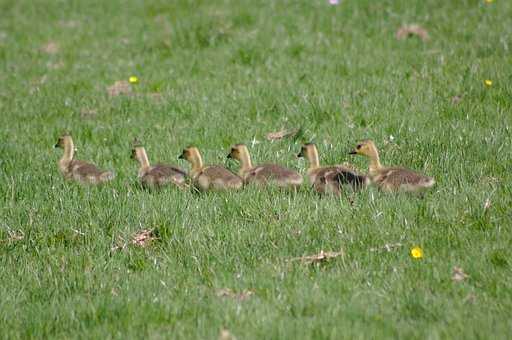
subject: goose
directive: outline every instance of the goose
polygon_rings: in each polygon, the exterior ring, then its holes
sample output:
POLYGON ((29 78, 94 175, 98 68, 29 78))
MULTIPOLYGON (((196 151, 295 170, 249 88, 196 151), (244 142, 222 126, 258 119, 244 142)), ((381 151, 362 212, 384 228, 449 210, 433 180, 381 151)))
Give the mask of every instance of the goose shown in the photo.
POLYGON ((354 189, 358 189, 364 187, 368 184, 368 178, 364 175, 360 174, 352 168, 346 165, 320 166, 319 157, 316 145, 312 143, 308 143, 303 145, 300 152, 296 157, 305 157, 309 163, 307 174, 310 182, 315 190, 320 193, 330 193, 338 195, 341 194, 341 186, 344 184, 350 184, 354 189))
POLYGON ((276 164, 265 164, 253 166, 247 146, 244 144, 235 144, 231 149, 227 157, 233 159, 238 160, 240 164, 239 176, 243 179, 245 184, 253 183, 261 185, 265 185, 272 184, 278 187, 285 188, 297 188, 302 184, 303 180, 302 176, 298 172, 276 164))
POLYGON ((401 167, 385 167, 381 165, 379 155, 377 148, 372 140, 362 140, 350 154, 357 155, 362 155, 370 159, 369 170, 369 177, 371 182, 382 190, 388 192, 395 192, 399 191, 406 192, 420 192, 432 187, 435 183, 434 178, 423 175, 411 170, 401 167))
POLYGON ((143 186, 151 188, 160 188, 167 185, 175 185, 182 188, 186 185, 186 172, 180 168, 174 165, 158 164, 151 166, 145 149, 141 144, 135 141, 132 149, 131 158, 139 162, 139 167, 138 176, 143 186))
POLYGON ((71 135, 67 133, 60 136, 54 148, 63 148, 64 152, 62 157, 58 163, 58 167, 64 178, 77 181, 86 184, 100 184, 112 180, 115 176, 112 171, 106 171, 98 169, 94 164, 79 160, 74 160, 75 147, 71 135))
POLYGON ((179 158, 179 159, 183 159, 191 163, 191 169, 189 174, 195 187, 201 191, 218 190, 237 190, 243 188, 243 182, 241 178, 225 168, 217 165, 211 165, 207 166, 203 165, 203 161, 200 153, 197 147, 191 146, 185 148, 179 158))

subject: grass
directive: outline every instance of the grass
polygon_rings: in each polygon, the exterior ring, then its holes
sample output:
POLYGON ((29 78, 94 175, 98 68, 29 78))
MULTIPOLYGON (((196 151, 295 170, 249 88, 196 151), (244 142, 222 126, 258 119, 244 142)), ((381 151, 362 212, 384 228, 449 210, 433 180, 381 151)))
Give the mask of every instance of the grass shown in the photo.
POLYGON ((511 263, 508 252, 511 247, 511 87, 510 38, 512 32, 511 1, 397 1, 345 0, 337 7, 320 0, 280 1, 26 1, 3 0, 0 4, 0 200, 0 336, 6 338, 217 338, 223 328, 240 339, 345 338, 510 338, 512 298, 511 263), (255 162, 276 161, 304 171, 305 163, 294 158, 303 141, 316 141, 325 165, 349 161, 364 169, 366 160, 346 155, 359 139, 372 138, 380 146, 384 164, 402 164, 435 177, 438 185, 422 199, 381 193, 374 189, 356 194, 352 205, 344 198, 320 198, 305 188, 295 195, 250 188, 239 193, 197 194, 166 190, 154 193, 138 189, 135 164, 130 159, 130 141, 137 136, 143 140, 151 160, 176 163, 183 146, 196 143, 209 163, 223 163, 231 143, 258 141, 251 148, 255 162), (61 131, 71 130, 81 158, 117 172, 116 181, 101 187, 85 187, 63 181, 55 165, 62 152, 51 149, 61 131), (160 240, 145 249, 131 246, 117 252, 110 249, 143 228, 155 228, 160 240), (306 266, 288 259, 323 251, 343 250, 346 255, 321 266, 306 266), (417 23, 428 29, 431 40, 395 40, 394 33, 403 24, 417 23), (133 96, 108 97, 105 88, 132 75, 140 77, 133 96), (266 142, 266 133, 284 128, 302 127, 299 138, 266 142), (216 295, 224 287, 239 292, 254 290, 254 294, 244 301, 216 295), (459 266, 470 276, 462 282, 451 281, 452 267, 459 266), (423 260, 413 260, 408 251, 418 244, 425 251, 423 260), (42 48, 52 41, 59 47, 53 55, 42 48), (388 252, 384 245, 396 243, 403 245, 388 252))

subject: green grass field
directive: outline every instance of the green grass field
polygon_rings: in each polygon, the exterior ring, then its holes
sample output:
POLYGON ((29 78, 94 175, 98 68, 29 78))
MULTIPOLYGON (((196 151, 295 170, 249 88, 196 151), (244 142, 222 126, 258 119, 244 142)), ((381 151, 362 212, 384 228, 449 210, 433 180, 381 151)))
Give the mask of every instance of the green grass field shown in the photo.
POLYGON ((197 1, 29 1, 1 0, 0 9, 0 338, 146 338, 217 339, 223 329, 238 339, 460 338, 507 339, 512 338, 511 217, 512 1, 344 0, 336 7, 323 0, 251 1, 247 0, 197 1), (306 188, 295 194, 251 188, 238 193, 210 193, 201 195, 169 189, 159 192, 142 191, 137 184, 137 165, 130 157, 130 143, 135 136, 143 140, 151 160, 188 165, 176 159, 185 145, 199 146, 207 163, 224 163, 231 143, 248 142, 255 163, 277 161, 304 172, 306 163, 295 158, 303 142, 316 141, 324 164, 351 162, 365 170, 367 161, 347 154, 359 139, 373 138, 380 148, 383 164, 403 165, 435 177, 438 184, 422 198, 385 194, 373 189, 354 194, 352 206, 347 198, 322 198, 306 188), (63 130, 72 132, 80 159, 89 160, 118 174, 112 183, 99 187, 87 187, 62 180, 56 164, 63 151, 52 147, 63 130), (308 265, 290 259, 323 251, 343 251, 345 255, 321 265, 308 265), (427 29, 431 39, 425 42, 416 37, 397 41, 394 33, 404 24, 418 24, 427 29), (139 78, 131 96, 109 97, 106 88, 133 75, 139 78), (154 228, 159 239, 146 248, 129 245, 134 232, 154 228), (271 142, 264 137, 269 132, 301 127, 300 136, 271 142), (219 295, 225 289, 254 293, 246 299, 219 295), (460 282, 452 280, 452 268, 460 266, 469 277, 460 282), (419 245, 425 253, 422 260, 412 259, 410 249, 419 245), (123 250, 111 249, 129 243, 123 250))

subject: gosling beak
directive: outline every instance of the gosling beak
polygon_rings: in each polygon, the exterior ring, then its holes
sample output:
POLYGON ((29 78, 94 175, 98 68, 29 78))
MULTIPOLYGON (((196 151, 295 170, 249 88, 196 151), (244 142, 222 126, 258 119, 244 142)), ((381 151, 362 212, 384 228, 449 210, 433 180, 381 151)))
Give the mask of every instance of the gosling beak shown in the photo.
POLYGON ((232 153, 228 154, 226 158, 228 159, 232 159, 233 158, 231 154, 232 153))
POLYGON ((349 152, 350 155, 357 155, 357 151, 353 150, 354 151, 349 152))
POLYGON ((58 142, 57 144, 54 145, 54 148, 58 148, 59 146, 58 142))
POLYGON ((295 156, 298 158, 302 158, 303 156, 302 152, 299 153, 295 156))
POLYGON ((178 158, 178 159, 183 160, 181 159, 185 159, 183 152, 178 158))

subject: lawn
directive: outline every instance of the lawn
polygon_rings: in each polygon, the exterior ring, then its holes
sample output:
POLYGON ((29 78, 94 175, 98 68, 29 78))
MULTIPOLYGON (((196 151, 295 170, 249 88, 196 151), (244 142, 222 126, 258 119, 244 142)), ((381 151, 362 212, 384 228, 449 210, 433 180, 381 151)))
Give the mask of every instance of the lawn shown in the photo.
POLYGON ((512 261, 507 254, 512 245, 511 141, 512 117, 512 1, 344 0, 333 6, 327 0, 109 1, 1 0, 0 5, 0 331, 1 338, 120 338, 239 339, 512 338, 512 261), (129 158, 133 138, 142 139, 151 160, 189 166, 177 159, 185 145, 198 145, 207 163, 225 164, 236 172, 237 164, 225 159, 232 143, 248 143, 255 163, 274 161, 304 172, 307 164, 295 157, 304 142, 316 142, 323 164, 349 163, 366 170, 367 160, 347 154, 360 139, 372 138, 380 149, 383 164, 406 166, 436 178, 436 186, 423 197, 383 193, 374 188, 336 198, 319 196, 305 186, 296 194, 249 187, 241 192, 200 194, 170 189, 154 192, 139 189, 136 163, 129 158), (62 151, 52 147, 65 129, 73 134, 78 157, 116 171, 116 180, 97 188, 64 181, 56 167, 62 151), (426 42, 416 36, 398 41, 395 32, 405 24, 418 24, 429 32, 426 42), (322 251, 342 251, 343 255, 322 264, 307 264, 294 259, 322 251), (139 77, 128 95, 110 96, 106 88, 131 76, 139 77), (158 238, 144 248, 130 243, 134 233, 150 228, 158 238), (301 128, 297 136, 269 142, 266 133, 301 128), (416 246, 423 248, 423 259, 413 259, 409 251, 416 246), (454 267, 459 267, 466 275, 453 276, 454 267))

